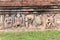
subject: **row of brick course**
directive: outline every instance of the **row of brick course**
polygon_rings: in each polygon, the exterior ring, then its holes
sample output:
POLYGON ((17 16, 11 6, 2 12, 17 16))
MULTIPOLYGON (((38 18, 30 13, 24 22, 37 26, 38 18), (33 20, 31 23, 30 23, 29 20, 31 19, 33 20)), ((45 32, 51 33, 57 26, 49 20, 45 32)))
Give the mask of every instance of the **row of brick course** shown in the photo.
POLYGON ((38 5, 50 5, 55 4, 60 5, 60 0, 10 0, 4 1, 6 0, 0 0, 0 6, 25 6, 29 5, 27 6, 38 5))

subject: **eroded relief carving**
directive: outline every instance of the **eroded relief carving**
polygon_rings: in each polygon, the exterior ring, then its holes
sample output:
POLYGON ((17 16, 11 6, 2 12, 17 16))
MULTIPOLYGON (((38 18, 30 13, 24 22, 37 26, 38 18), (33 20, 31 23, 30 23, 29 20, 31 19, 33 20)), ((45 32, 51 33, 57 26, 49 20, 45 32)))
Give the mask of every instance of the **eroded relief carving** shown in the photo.
POLYGON ((0 29, 2 29, 4 25, 4 22, 3 24, 4 20, 4 15, 0 15, 0 29))
POLYGON ((25 21, 26 23, 26 27, 29 27, 29 25, 33 25, 34 18, 35 18, 33 14, 29 14, 31 15, 26 15, 25 21))
POLYGON ((59 29, 60 27, 59 28, 60 24, 60 14, 56 14, 54 18, 55 18, 55 24, 57 29, 59 29))
POLYGON ((52 14, 47 14, 46 17, 47 17, 46 20, 46 28, 49 29, 54 29, 55 28, 55 24, 54 21, 55 23, 54 16, 56 15, 52 14))
POLYGON ((17 27, 22 26, 22 19, 20 14, 18 13, 15 18, 15 21, 14 26, 17 27))
MULTIPOLYGON (((0 17, 1 19, 0 22, 2 22, 5 25, 3 26, 5 29, 8 29, 8 28, 25 28, 26 27, 27 28, 33 27, 34 28, 35 27, 35 28, 41 28, 42 29, 45 28, 45 29, 54 29, 58 26, 55 25, 60 24, 59 20, 60 21, 60 16, 58 16, 59 14, 38 14, 36 13, 36 14, 32 14, 33 13, 29 14, 27 13, 27 14, 20 14, 20 13, 16 13, 14 16, 13 14, 5 14, 5 15, 0 15, 1 17, 0 17), (44 22, 45 20, 46 22, 44 22), (56 24, 56 23, 58 23, 56 24), (44 27, 44 26, 46 26, 44 27), (4 17, 3 16, 4 16, 4 17)), ((1 23, 0 23, 1 24, 1 23)))
POLYGON ((54 18, 55 18, 55 22, 58 23, 60 23, 60 14, 56 14, 54 18))
POLYGON ((27 27, 27 28, 31 26, 31 27, 35 27, 34 26, 36 27, 39 26, 40 27, 43 23, 42 19, 42 15, 29 14, 26 15, 18 13, 14 15, 10 14, 12 15, 8 14, 2 15, 5 16, 4 19, 4 28, 14 28, 21 27, 19 28, 23 27, 27 27))
POLYGON ((8 15, 10 14, 6 14, 5 17, 5 21, 4 19, 5 26, 3 27, 7 28, 11 28, 12 26, 12 18, 8 15))
POLYGON ((42 25, 42 15, 39 15, 35 16, 34 24, 36 27, 42 25))

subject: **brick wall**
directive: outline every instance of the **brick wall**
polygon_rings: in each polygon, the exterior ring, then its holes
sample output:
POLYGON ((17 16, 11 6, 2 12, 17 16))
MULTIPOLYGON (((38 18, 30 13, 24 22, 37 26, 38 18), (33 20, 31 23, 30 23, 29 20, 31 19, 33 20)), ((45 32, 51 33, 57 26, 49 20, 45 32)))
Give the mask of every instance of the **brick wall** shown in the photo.
POLYGON ((56 2, 59 6, 60 4, 60 0, 0 0, 0 6, 20 6, 25 5, 23 6, 30 5, 50 5, 55 4, 51 2, 56 2))

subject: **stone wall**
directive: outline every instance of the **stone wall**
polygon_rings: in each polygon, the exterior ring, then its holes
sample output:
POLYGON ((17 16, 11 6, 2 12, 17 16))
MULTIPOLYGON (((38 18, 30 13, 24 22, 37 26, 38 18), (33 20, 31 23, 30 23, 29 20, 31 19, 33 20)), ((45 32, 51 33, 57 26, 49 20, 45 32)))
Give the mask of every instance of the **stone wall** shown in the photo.
MULTIPOLYGON (((60 24, 59 26, 60 22, 60 16, 59 12, 30 12, 26 13, 22 12, 23 13, 17 12, 7 12, 4 14, 0 14, 0 30, 13 30, 26 31, 35 31, 39 30, 37 31, 44 30, 53 30, 51 29, 56 30, 60 30, 60 26, 59 28, 60 24)), ((4 13, 3 11, 2 13, 4 13)))
POLYGON ((60 13, 59 15, 60 11, 60 5, 59 7, 60 3, 60 0, 0 0, 0 30, 5 30, 9 31, 7 30, 12 31, 10 30, 19 31, 35 31, 39 30, 37 31, 44 30, 51 30, 49 29, 53 30, 51 29, 55 30, 59 30, 60 28, 60 24, 59 26, 60 22, 60 13))

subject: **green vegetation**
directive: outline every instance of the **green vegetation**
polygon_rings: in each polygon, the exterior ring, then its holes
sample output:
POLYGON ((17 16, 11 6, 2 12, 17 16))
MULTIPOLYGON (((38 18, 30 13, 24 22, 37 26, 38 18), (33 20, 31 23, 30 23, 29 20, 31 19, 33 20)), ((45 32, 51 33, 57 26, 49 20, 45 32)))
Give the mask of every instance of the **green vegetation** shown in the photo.
POLYGON ((43 32, 0 32, 0 40, 60 40, 60 31, 45 31, 43 32))

